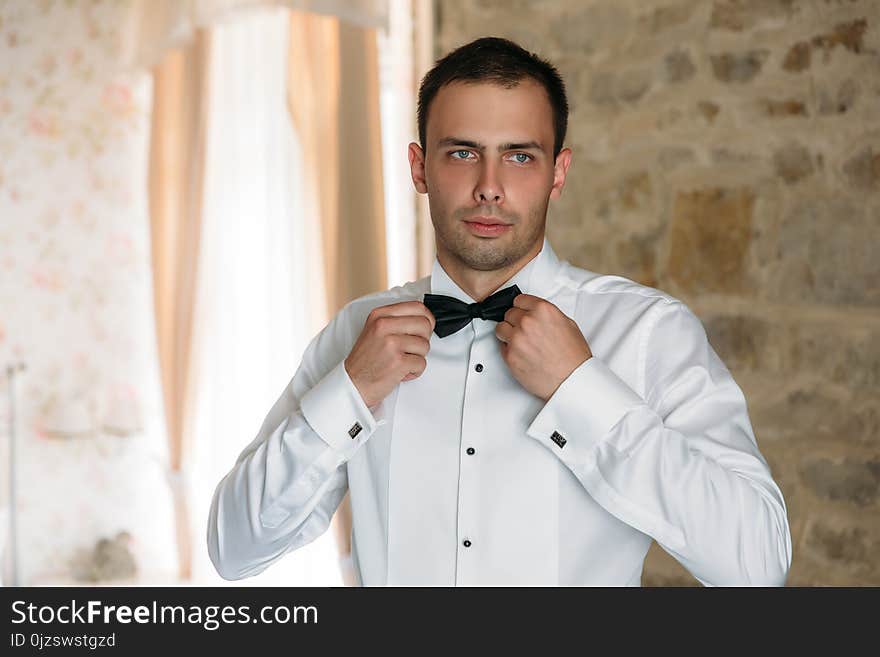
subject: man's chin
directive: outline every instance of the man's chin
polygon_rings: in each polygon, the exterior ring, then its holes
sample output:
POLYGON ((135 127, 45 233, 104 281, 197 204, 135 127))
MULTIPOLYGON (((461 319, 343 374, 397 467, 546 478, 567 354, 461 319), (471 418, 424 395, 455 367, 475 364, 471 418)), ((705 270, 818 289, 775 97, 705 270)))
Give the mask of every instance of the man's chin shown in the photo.
POLYGON ((484 248, 467 248, 462 250, 457 254, 460 260, 473 269, 483 271, 490 271, 502 268, 512 263, 516 258, 510 247, 504 248, 499 244, 501 237, 493 240, 481 240, 484 248))

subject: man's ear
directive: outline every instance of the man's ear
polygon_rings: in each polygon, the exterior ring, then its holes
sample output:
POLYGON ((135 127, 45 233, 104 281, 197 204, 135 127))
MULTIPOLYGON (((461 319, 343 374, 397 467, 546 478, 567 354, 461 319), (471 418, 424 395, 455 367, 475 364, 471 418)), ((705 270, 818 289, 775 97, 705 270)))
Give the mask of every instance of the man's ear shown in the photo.
POLYGON ((411 175, 415 188, 420 194, 427 194, 424 159, 424 154, 420 146, 414 142, 410 142, 408 149, 408 157, 411 171, 411 175))
POLYGON ((565 181, 568 169, 571 163, 572 151, 568 147, 560 151, 556 158, 554 168, 554 180, 550 194, 551 199, 560 197, 565 181))

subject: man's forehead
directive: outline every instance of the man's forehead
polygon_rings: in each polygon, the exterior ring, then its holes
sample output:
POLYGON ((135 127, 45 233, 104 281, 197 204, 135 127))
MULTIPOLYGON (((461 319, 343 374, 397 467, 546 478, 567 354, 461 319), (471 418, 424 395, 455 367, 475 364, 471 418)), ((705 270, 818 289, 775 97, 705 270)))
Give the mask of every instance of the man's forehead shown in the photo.
POLYGON ((452 137, 493 147, 497 143, 519 143, 536 142, 543 145, 547 139, 552 139, 552 109, 545 89, 537 82, 525 77, 516 86, 508 87, 490 81, 455 81, 443 86, 435 98, 428 117, 428 130, 430 141, 435 143, 452 137), (536 120, 542 113, 546 115, 546 120, 536 120))

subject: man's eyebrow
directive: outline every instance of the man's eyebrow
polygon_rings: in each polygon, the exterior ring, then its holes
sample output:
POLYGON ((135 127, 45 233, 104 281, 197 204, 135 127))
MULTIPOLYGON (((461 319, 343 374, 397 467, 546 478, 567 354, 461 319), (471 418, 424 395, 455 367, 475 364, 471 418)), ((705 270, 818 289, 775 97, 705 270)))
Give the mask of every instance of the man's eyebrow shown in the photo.
MULTIPOLYGON (((455 137, 448 137, 441 139, 438 143, 438 147, 453 146, 463 146, 481 151, 486 150, 484 145, 474 141, 455 137)), ((535 141, 530 141, 526 142, 511 142, 500 144, 497 149, 500 152, 511 150, 530 150, 543 151, 541 144, 535 141)))

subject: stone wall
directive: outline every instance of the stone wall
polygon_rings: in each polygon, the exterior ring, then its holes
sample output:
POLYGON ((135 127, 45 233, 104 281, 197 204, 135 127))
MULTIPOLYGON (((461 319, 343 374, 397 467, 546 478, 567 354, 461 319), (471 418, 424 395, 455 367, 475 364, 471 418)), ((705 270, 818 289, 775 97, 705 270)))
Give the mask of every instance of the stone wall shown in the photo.
MULTIPOLYGON (((667 0, 657 1, 443 0, 435 3, 436 56, 481 35, 505 36, 555 62, 566 80, 571 108, 568 144, 575 153, 564 195, 551 209, 547 234, 560 256, 590 270, 622 275, 677 296, 702 318, 711 342, 745 392, 756 437, 788 505, 794 555, 787 585, 880 585, 880 105, 880 2, 869 0, 667 0)), ((697 582, 655 543, 649 553, 643 578, 644 585, 691 585, 697 582)))

